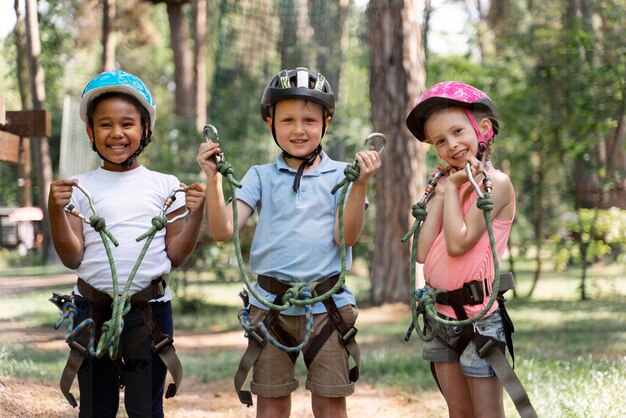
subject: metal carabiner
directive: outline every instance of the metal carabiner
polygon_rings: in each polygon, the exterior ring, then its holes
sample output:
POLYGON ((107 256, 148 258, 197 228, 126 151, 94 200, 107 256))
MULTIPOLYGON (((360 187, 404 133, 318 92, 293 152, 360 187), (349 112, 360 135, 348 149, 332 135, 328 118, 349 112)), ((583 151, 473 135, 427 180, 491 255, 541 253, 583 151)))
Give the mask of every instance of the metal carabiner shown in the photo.
POLYGON ((386 138, 384 134, 376 132, 372 132, 365 140, 364 145, 374 146, 375 149, 378 153, 381 157, 385 151, 387 144, 386 138))
POLYGON ((480 198, 484 198, 485 196, 480 187, 476 182, 472 174, 471 169, 471 165, 468 161, 465 166, 465 171, 471 184, 480 198))
POLYGON ((437 185, 438 180, 445 172, 445 168, 436 172, 429 180, 427 185, 423 196, 421 200, 419 201, 418 206, 425 208, 428 203, 434 195, 434 191, 437 185))
MULTIPOLYGON (((219 143, 219 134, 217 128, 210 124, 206 124, 203 130, 204 138, 207 143, 219 143)), ((221 163, 225 160, 223 151, 220 150, 214 157, 215 159, 215 163, 221 163)))
MULTIPOLYGON (((181 187, 177 187, 179 188, 174 188, 170 194, 166 199, 164 203, 163 207, 159 215, 159 217, 165 216, 165 212, 172 204, 176 199, 176 194, 181 192, 185 194, 185 189, 181 187)), ((191 209, 186 208, 185 212, 170 219, 168 219, 167 223, 168 225, 185 218, 189 215, 191 209)))
MULTIPOLYGON (((90 220, 86 217, 76 208, 74 204, 68 203, 64 208, 65 211, 77 217, 87 224, 90 224, 90 220)), ((91 209, 94 215, 97 215, 97 211, 93 199, 88 191, 79 184, 78 183, 72 186, 79 189, 87 198, 91 209)))

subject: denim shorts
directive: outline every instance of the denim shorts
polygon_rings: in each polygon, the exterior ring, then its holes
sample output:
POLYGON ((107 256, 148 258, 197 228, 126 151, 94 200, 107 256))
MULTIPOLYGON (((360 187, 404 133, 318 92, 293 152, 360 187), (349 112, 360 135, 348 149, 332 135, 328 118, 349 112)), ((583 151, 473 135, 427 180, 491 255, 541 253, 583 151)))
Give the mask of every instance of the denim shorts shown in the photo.
MULTIPOLYGON (((422 359, 432 362, 454 362, 459 361, 464 375, 468 377, 491 377, 495 376, 493 369, 487 361, 479 356, 473 341, 470 342, 460 356, 456 351, 450 348, 437 338, 423 344, 422 359)), ((500 341, 505 342, 505 334, 503 322, 499 310, 497 310, 490 315, 480 320, 473 325, 474 331, 482 335, 495 338, 500 341)), ((439 325, 438 336, 451 346, 455 346, 459 338, 461 331, 461 327, 452 327, 439 325)), ((447 320, 452 318, 443 317, 447 320)))

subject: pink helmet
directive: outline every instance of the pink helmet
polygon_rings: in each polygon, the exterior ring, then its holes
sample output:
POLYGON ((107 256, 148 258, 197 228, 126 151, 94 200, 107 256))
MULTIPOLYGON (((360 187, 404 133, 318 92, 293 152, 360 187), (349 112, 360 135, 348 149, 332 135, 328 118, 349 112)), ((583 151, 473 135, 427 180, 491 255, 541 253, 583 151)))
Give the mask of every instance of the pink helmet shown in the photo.
MULTIPOLYGON (((461 107, 470 111, 476 110, 487 112, 486 116, 491 120, 493 128, 493 135, 498 134, 499 122, 496 117, 496 111, 493 103, 486 93, 474 87, 464 83, 456 81, 447 81, 436 84, 424 92, 415 104, 413 108, 408 114, 406 120, 407 126, 411 132, 419 141, 425 141, 424 126, 427 117, 432 109, 440 105, 455 107, 461 107)), ((485 135, 485 139, 481 138, 480 132, 477 131, 482 149, 492 136, 485 135)), ((471 113, 466 112, 476 131, 477 126, 471 113)))

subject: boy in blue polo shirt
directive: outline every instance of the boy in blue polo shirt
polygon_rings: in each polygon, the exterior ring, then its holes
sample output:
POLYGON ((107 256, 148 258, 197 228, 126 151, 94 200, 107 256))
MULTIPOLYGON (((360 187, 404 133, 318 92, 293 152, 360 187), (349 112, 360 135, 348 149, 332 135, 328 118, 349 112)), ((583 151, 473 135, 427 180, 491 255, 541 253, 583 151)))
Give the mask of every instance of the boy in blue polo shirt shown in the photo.
MULTIPOLYGON (((243 226, 254 210, 258 210, 258 220, 250 255, 250 269, 259 278, 253 290, 268 301, 273 301, 294 283, 315 283, 318 296, 336 285, 341 269, 338 222, 337 218, 339 194, 330 194, 333 187, 343 179, 346 163, 333 161, 322 151, 321 140, 334 114, 334 96, 329 84, 322 75, 301 67, 281 72, 272 79, 264 91, 260 112, 281 152, 274 163, 252 166, 242 180, 242 188, 237 191, 239 226, 243 226)), ((302 349, 308 372, 306 386, 312 393, 312 409, 316 417, 346 417, 346 396, 353 394, 355 377, 349 373, 349 354, 336 325, 320 347, 311 348, 319 334, 330 320, 327 309, 338 312, 346 327, 353 328, 358 313, 354 296, 345 285, 326 302, 313 304, 314 328, 309 344, 302 349), (312 350, 318 353, 307 357, 312 350)), ((289 416, 291 408, 291 393, 299 386, 294 374, 294 364, 298 355, 280 350, 271 344, 264 344, 254 364, 251 390, 258 399, 257 417, 289 416)), ((200 146, 197 160, 207 177, 206 200, 207 223, 211 236, 219 242, 233 236, 232 202, 226 205, 222 191, 222 181, 213 157, 220 152, 219 145, 206 143, 200 146)), ((352 183, 344 208, 344 224, 347 270, 351 263, 351 246, 355 244, 363 226, 368 182, 381 166, 380 156, 374 149, 357 153, 356 158, 360 171, 358 179, 352 183)), ((304 307, 292 306, 274 317, 271 333, 277 340, 301 342, 305 331, 304 307)), ((272 312, 255 298, 250 297, 250 325, 265 321, 272 312)), ((249 347, 258 344, 250 338, 249 347)))

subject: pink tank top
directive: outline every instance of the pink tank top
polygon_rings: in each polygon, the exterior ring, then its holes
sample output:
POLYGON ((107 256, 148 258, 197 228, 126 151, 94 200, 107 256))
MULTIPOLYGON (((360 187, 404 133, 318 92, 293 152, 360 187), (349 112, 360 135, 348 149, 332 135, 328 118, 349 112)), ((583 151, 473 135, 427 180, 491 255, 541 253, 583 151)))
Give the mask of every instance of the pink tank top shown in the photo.
MULTIPOLYGON (((487 278, 488 292, 482 304, 470 306, 466 304, 465 309, 468 317, 472 317, 482 310, 487 303, 491 294, 491 287, 494 276, 494 264, 487 230, 481 237, 464 255, 457 257, 450 257, 447 252, 443 227, 431 248, 425 261, 424 268, 425 281, 432 287, 438 290, 455 290, 460 288, 466 283, 476 280, 482 281, 487 278)), ((515 196, 513 196, 514 214, 512 219, 506 221, 493 219, 492 224, 499 263, 506 249, 515 213, 515 196)), ((440 313, 449 317, 456 318, 453 308, 448 305, 436 304, 436 310, 440 313)), ((466 214, 472 205, 476 205, 477 194, 473 191, 471 196, 466 202, 462 203, 462 213, 466 214)), ((472 185, 468 182, 459 189, 460 196, 464 195, 472 185)), ((487 314, 489 315, 499 307, 495 302, 487 314)))

